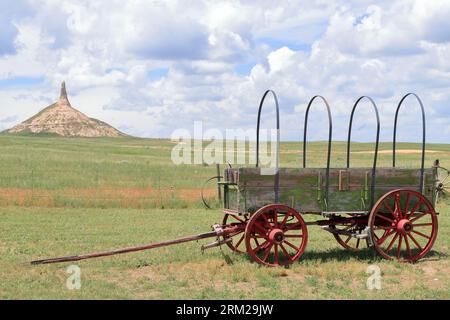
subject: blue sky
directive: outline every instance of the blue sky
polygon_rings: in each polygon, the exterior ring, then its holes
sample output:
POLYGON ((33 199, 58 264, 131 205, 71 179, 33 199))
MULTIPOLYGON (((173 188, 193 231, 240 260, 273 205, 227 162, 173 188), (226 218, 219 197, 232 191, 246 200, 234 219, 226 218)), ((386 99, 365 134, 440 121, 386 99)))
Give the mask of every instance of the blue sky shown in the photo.
MULTIPOLYGON (((450 2, 442 0, 350 1, 166 1, 101 1, 17 0, 0 2, 0 131, 29 117, 57 99, 61 81, 66 81, 72 105, 90 116, 101 119, 130 134, 143 137, 170 137, 174 130, 184 128, 193 131, 194 121, 202 121, 205 128, 216 128, 222 131, 235 128, 254 128, 259 100, 266 89, 276 90, 281 108, 281 137, 285 140, 299 140, 303 127, 304 112, 311 97, 319 93, 327 98, 332 108, 335 140, 345 140, 352 103, 361 95, 370 95, 379 106, 382 125, 381 140, 391 140, 395 107, 403 95, 414 91, 423 99, 427 112, 428 142, 450 142, 450 9, 450 2)), ((402 110, 399 127, 400 140, 419 141, 420 124, 417 103, 411 98, 402 110)), ((356 115, 353 137, 361 141, 371 141, 374 136, 374 119, 368 104, 364 104, 356 115)), ((310 139, 325 140, 327 126, 323 106, 317 105, 311 112, 310 139)), ((269 128, 274 124, 272 107, 269 102, 264 111, 263 126, 269 128)))

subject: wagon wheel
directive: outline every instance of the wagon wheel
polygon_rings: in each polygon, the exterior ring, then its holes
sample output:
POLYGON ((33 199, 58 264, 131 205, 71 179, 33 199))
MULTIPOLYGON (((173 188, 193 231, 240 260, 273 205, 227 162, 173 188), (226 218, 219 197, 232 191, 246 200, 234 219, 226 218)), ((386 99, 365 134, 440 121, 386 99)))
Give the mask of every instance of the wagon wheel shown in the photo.
POLYGON ((209 209, 213 208, 212 207, 210 203, 206 198, 204 192, 206 187, 209 182, 214 180, 218 180, 218 181, 224 177, 221 176, 215 176, 210 178, 204 182, 201 188, 201 195, 202 201, 205 207, 205 208, 209 209))
POLYGON ((369 218, 369 225, 371 229, 371 235, 375 250, 383 257, 387 259, 391 259, 396 258, 401 261, 414 262, 425 256, 431 249, 437 236, 438 224, 436 212, 430 202, 420 193, 412 190, 400 189, 389 192, 379 199, 372 209, 369 218))
POLYGON ((307 243, 307 228, 305 222, 298 212, 291 208, 284 205, 272 204, 261 208, 252 216, 248 222, 245 232, 245 239, 247 251, 253 260, 258 263, 267 266, 274 266, 287 265, 291 264, 300 258, 304 251, 307 243))
MULTIPOLYGON (((245 235, 244 230, 237 232, 233 234, 228 234, 223 236, 224 239, 232 238, 232 241, 226 243, 227 245, 232 251, 240 253, 246 253, 245 242, 245 235)), ((238 225, 244 223, 248 221, 247 217, 242 216, 238 216, 230 214, 224 214, 223 225, 228 226, 238 225)))
MULTIPOLYGON (((363 248, 364 242, 368 246, 368 239, 360 239, 347 235, 338 234, 332 233, 336 240, 341 246, 350 251, 358 251, 363 248)), ((344 225, 339 228, 335 225, 331 225, 330 228, 336 230, 336 229, 346 231, 352 232, 353 233, 362 234, 365 228, 366 227, 360 225, 355 222, 354 224, 344 225)))
POLYGON ((436 187, 436 202, 439 202, 440 200, 448 198, 448 195, 450 191, 450 171, 442 167, 438 167, 438 173, 436 187))

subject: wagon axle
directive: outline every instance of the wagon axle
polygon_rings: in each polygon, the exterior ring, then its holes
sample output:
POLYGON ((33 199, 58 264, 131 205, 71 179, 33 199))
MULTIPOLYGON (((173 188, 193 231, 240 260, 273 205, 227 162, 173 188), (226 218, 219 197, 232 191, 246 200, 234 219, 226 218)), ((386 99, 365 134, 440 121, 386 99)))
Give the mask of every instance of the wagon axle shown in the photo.
POLYGON ((282 230, 280 229, 273 229, 269 234, 269 241, 273 242, 271 243, 281 244, 284 240, 284 234, 282 230))
POLYGON ((412 231, 413 227, 412 223, 407 219, 403 219, 399 221, 397 225, 397 230, 402 233, 406 235, 407 234, 408 234, 412 231))

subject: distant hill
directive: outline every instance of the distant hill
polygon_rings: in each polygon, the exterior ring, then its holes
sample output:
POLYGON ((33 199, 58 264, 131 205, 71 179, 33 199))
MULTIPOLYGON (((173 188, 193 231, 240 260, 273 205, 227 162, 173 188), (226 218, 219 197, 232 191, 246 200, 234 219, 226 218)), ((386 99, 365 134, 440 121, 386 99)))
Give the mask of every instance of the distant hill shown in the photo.
POLYGON ((126 136, 125 134, 114 128, 106 123, 96 119, 90 118, 84 114, 72 107, 68 99, 64 81, 61 87, 61 93, 58 101, 42 110, 34 116, 27 120, 6 131, 8 133, 18 134, 55 135, 66 137, 115 137, 126 136))

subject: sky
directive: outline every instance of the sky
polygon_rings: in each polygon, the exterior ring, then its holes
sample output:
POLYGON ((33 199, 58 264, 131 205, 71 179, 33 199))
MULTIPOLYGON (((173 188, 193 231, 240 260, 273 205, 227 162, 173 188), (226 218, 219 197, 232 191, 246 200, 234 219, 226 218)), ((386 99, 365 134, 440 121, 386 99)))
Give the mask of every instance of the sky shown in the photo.
MULTIPOLYGON (((337 1, 314 0, 300 1, 227 1, 186 0, 182 1, 116 0, 63 1, 57 0, 0 0, 0 130, 6 129, 28 118, 57 100, 61 81, 65 80, 72 106, 92 117, 106 121, 127 134, 143 137, 168 138, 177 129, 194 130, 194 121, 202 121, 204 129, 213 128, 220 130, 255 127, 259 101, 266 89, 275 90, 280 104, 281 136, 283 140, 301 140, 306 107, 311 97, 320 93, 329 101, 333 117, 333 136, 335 140, 345 140, 352 106, 359 96, 371 96, 379 107, 382 141, 391 141, 395 109, 402 96, 409 92, 416 92, 423 101, 427 116, 427 141, 450 144, 450 1, 443 0, 337 1)), ((401 110, 399 120, 399 141, 421 141, 420 105, 410 96, 401 110)), ((373 141, 375 137, 375 117, 371 106, 364 100, 356 111, 352 137, 356 141, 373 141)), ((310 140, 326 140, 328 127, 325 107, 318 102, 311 110, 308 132, 310 140)), ((268 99, 262 114, 262 128, 270 128, 275 125, 273 100, 268 99)))

